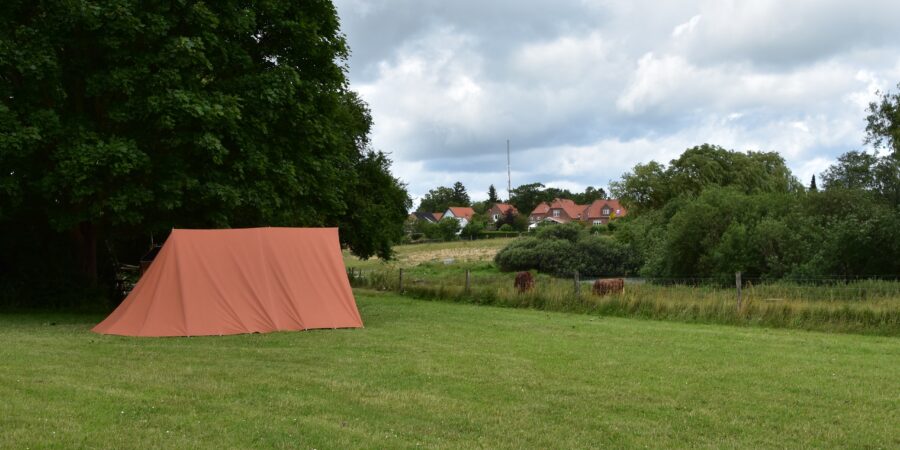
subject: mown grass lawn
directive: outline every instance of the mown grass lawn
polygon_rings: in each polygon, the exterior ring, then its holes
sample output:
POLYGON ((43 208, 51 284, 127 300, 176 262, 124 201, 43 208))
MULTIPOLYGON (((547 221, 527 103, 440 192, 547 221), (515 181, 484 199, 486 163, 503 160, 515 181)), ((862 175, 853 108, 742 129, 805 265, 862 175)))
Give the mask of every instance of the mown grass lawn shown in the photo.
POLYGON ((367 327, 356 330, 336 330, 199 338, 130 338, 94 335, 88 329, 102 317, 86 315, 0 315, 0 448, 355 448, 456 448, 721 447, 900 448, 900 339, 893 338, 649 321, 421 301, 358 290, 357 299, 367 327))

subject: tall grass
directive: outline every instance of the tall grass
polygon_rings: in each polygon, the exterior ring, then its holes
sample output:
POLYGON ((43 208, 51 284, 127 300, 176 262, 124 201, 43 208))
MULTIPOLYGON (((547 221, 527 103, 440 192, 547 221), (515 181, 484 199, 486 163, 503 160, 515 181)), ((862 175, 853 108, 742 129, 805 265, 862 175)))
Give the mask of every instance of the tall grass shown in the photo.
MULTIPOLYGON (((519 294, 513 287, 512 274, 499 273, 488 264, 442 267, 437 264, 426 264, 404 270, 403 294, 418 298, 533 309, 687 322, 758 326, 879 335, 900 336, 900 281, 862 280, 844 283, 818 281, 814 283, 788 282, 748 283, 743 287, 741 306, 737 306, 735 288, 696 280, 690 284, 661 284, 649 282, 629 282, 622 293, 603 296, 592 295, 590 283, 580 283, 580 293, 576 294, 574 281, 540 275, 536 277, 535 290, 519 294), (465 269, 470 270, 470 289, 465 288, 465 269)), ((354 286, 394 291, 399 290, 399 268, 370 271, 352 281, 354 286)))

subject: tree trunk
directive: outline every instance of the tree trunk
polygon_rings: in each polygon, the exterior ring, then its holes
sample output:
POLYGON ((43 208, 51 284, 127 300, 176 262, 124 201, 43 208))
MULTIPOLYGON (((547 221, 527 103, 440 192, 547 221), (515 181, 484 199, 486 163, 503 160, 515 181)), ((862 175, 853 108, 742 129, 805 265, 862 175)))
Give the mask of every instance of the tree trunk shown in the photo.
POLYGON ((91 286, 96 286, 98 281, 97 262, 97 243, 96 228, 92 222, 86 221, 78 224, 73 230, 73 235, 76 246, 76 255, 79 272, 90 282, 91 286))

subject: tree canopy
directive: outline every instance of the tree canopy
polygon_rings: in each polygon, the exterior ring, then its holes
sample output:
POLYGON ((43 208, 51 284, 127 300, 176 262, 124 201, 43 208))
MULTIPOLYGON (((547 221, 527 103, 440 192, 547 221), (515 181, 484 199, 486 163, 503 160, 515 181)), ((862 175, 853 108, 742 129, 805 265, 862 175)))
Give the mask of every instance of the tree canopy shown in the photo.
POLYGON ((424 195, 417 210, 419 212, 445 212, 449 206, 471 206, 471 201, 464 186, 461 182, 457 181, 452 187, 447 187, 443 186, 432 189, 424 195))
POLYGON ((500 198, 498 196, 496 189, 492 183, 489 187, 488 192, 488 197, 487 201, 491 204, 500 202, 500 198))
MULTIPOLYGON (((346 62, 349 50, 340 31, 337 13, 330 1, 132 3, 115 0, 79 2, 9 0, 0 11, 0 221, 49 224, 48 231, 73 235, 85 262, 95 255, 98 241, 144 239, 152 232, 163 233, 173 227, 341 226, 341 241, 359 256, 389 256, 390 242, 399 236, 409 202, 404 186, 390 175, 387 157, 369 149, 370 114, 366 105, 347 87, 346 62)), ((96 270, 86 263, 86 273, 96 270)))
POLYGON ((895 206, 900 206, 900 158, 895 154, 888 154, 880 156, 858 151, 852 151, 839 156, 837 162, 831 166, 821 175, 826 189, 862 190, 873 194, 895 206))
POLYGON ((614 196, 618 198, 633 212, 660 208, 678 196, 696 196, 705 189, 712 186, 733 187, 746 194, 789 192, 801 191, 803 187, 792 174, 779 154, 775 152, 736 152, 714 145, 704 144, 686 150, 678 159, 672 160, 668 166, 652 161, 646 164, 639 164, 630 172, 623 175, 621 180, 610 184, 614 196))
POLYGON ((868 111, 865 143, 871 144, 877 149, 886 149, 896 157, 900 159, 900 83, 897 84, 898 92, 879 93, 879 99, 869 104, 868 111))

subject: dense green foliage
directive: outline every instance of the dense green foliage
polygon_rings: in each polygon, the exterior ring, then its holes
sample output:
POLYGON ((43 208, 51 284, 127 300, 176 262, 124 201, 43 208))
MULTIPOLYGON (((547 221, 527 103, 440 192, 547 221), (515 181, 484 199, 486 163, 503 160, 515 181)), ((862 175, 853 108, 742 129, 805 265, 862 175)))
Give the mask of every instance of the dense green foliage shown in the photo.
POLYGON ((508 227, 509 231, 518 231, 522 232, 527 231, 530 224, 528 216, 528 213, 523 213, 520 211, 517 213, 510 209, 498 219, 494 224, 496 228, 500 229, 504 227, 508 227))
POLYGON ((637 253, 642 263, 641 275, 657 278, 681 278, 710 277, 729 280, 737 270, 744 272, 745 277, 769 279, 896 277, 900 272, 900 167, 894 155, 878 156, 860 152, 845 153, 823 175, 824 189, 797 190, 788 171, 769 154, 742 154, 705 146, 690 149, 669 168, 653 163, 638 166, 614 187, 638 212, 618 222, 615 238, 631 246, 637 253), (687 166, 712 166, 706 174, 701 170, 684 170, 684 161, 693 161, 687 166), (727 167, 744 167, 751 176, 738 172, 727 173, 727 167), (760 180, 758 174, 772 174, 768 181, 760 180), (711 156, 705 164, 700 155, 711 156))
POLYGON ((331 1, 133 3, 120 0, 81 2, 37 2, 10 0, 0 8, 0 225, 6 230, 36 229, 40 240, 69 242, 31 260, 9 259, 37 241, 23 242, 19 232, 3 233, 1 248, 15 250, 2 256, 2 265, 31 270, 57 261, 74 259, 86 277, 96 277, 98 255, 135 261, 153 233, 160 237, 173 227, 341 226, 341 241, 361 256, 389 256, 391 243, 399 240, 409 203, 404 186, 389 174, 386 156, 368 150, 371 117, 365 104, 347 86, 345 61, 349 53, 331 1))
POLYGON ((670 280, 710 278, 728 282, 741 270, 745 280, 802 279, 853 279, 867 277, 900 277, 900 158, 894 153, 881 156, 860 152, 847 152, 822 175, 824 189, 819 190, 813 179, 808 190, 798 183, 777 153, 735 152, 707 144, 689 149, 667 166, 654 162, 639 164, 611 188, 629 209, 629 215, 610 224, 592 228, 593 240, 585 240, 578 226, 548 226, 538 232, 538 237, 516 241, 497 255, 497 265, 504 270, 536 269, 551 274, 569 277, 574 270, 593 275, 620 275, 637 272, 647 278, 670 280))
POLYGON ((696 195, 709 186, 732 187, 747 194, 796 192, 804 189, 790 172, 781 156, 774 152, 734 152, 714 145, 704 144, 686 150, 679 158, 672 161, 668 167, 654 161, 646 164, 638 164, 631 172, 624 174, 621 180, 611 183, 611 192, 634 214, 662 207, 677 197, 696 195))
POLYGON ((876 202, 864 193, 856 191, 836 191, 810 192, 804 195, 792 194, 745 194, 734 189, 714 187, 706 190, 695 198, 685 198, 668 203, 665 208, 621 221, 615 238, 634 247, 643 262, 642 275, 649 277, 675 278, 716 277, 727 280, 737 271, 743 271, 748 278, 808 278, 886 276, 900 273, 900 216, 897 210, 876 202))
POLYGON ((457 239, 461 229, 461 223, 455 218, 444 218, 435 225, 437 232, 437 236, 444 241, 448 241, 457 239))
POLYGON ((897 84, 898 92, 881 93, 878 100, 869 104, 868 111, 865 142, 872 145, 877 149, 886 149, 896 157, 900 157, 900 83, 897 84))
POLYGON ((451 206, 471 206, 471 200, 464 185, 458 181, 451 187, 441 186, 431 190, 423 196, 417 209, 420 212, 445 212, 451 206))
POLYGON ((887 204, 900 207, 900 154, 895 153, 882 156, 856 151, 851 151, 840 156, 835 164, 823 173, 823 179, 826 189, 857 190, 871 193, 887 204))
POLYGON ((537 270, 544 273, 571 278, 576 271, 581 275, 587 277, 621 276, 635 272, 637 267, 634 255, 630 247, 622 242, 602 236, 594 235, 578 223, 540 227, 533 236, 518 239, 496 254, 495 261, 500 270, 507 271, 537 270))
POLYGON ((496 189, 492 183, 489 187, 488 191, 488 195, 487 202, 490 204, 496 203, 500 202, 500 198, 498 196, 496 189))

